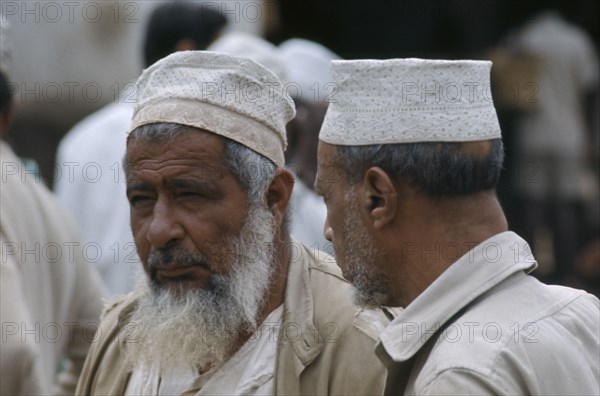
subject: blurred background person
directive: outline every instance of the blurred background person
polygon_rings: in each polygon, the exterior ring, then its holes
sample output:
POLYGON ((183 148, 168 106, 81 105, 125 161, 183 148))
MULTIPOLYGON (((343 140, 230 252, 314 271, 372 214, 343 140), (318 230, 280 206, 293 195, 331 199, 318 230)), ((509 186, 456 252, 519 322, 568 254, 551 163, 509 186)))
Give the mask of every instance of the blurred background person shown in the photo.
POLYGON ((0 395, 73 394, 85 359, 97 328, 104 294, 101 280, 95 270, 84 258, 86 251, 80 240, 74 224, 37 175, 27 171, 24 165, 3 139, 14 115, 14 91, 9 82, 9 68, 11 53, 7 21, 0 14, 0 164, 2 171, 0 191, 0 321, 2 325, 2 341, 0 345, 0 395))
POLYGON ((295 102, 297 115, 287 126, 288 144, 286 159, 288 166, 296 175, 296 183, 292 198, 292 211, 293 215, 292 234, 298 239, 317 249, 333 254, 331 244, 323 237, 323 227, 326 217, 326 208, 322 198, 314 192, 314 183, 317 167, 317 156, 318 136, 329 101, 335 100, 335 86, 332 81, 329 65, 331 60, 340 59, 337 55, 318 43, 303 39, 296 38, 285 41, 278 46, 286 65, 290 84, 288 91, 295 102))
POLYGON ((225 53, 238 56, 246 57, 259 63, 271 71, 284 83, 288 83, 288 73, 286 65, 283 59, 279 53, 276 46, 260 37, 252 34, 241 32, 230 32, 221 36, 205 49, 211 51, 225 53))
MULTIPOLYGON (((128 293, 134 286, 134 274, 139 262, 129 225, 129 205, 126 198, 124 176, 121 163, 125 154, 126 132, 130 124, 136 99, 133 82, 121 92, 119 100, 88 116, 74 127, 62 140, 58 148, 57 161, 59 169, 91 169, 90 172, 101 172, 100 176, 92 179, 83 171, 68 173, 56 178, 55 189, 61 203, 74 215, 85 242, 98 243, 102 253, 96 264, 111 295, 128 293)), ((199 3, 177 1, 159 5, 152 13, 147 25, 143 51, 144 64, 148 66, 175 51, 204 49, 221 34, 227 23, 224 15, 199 3)))
POLYGON ((507 38, 504 45, 514 59, 530 58, 531 68, 527 78, 512 82, 502 96, 510 96, 521 105, 514 122, 514 188, 519 205, 514 217, 515 224, 541 257, 544 278, 552 283, 573 284, 579 275, 574 264, 581 248, 585 245, 590 229, 598 229, 598 187, 598 174, 594 175, 593 159, 598 162, 598 97, 600 80, 598 54, 590 37, 584 30, 565 19, 571 5, 558 1, 532 1, 521 9, 521 17, 507 38))

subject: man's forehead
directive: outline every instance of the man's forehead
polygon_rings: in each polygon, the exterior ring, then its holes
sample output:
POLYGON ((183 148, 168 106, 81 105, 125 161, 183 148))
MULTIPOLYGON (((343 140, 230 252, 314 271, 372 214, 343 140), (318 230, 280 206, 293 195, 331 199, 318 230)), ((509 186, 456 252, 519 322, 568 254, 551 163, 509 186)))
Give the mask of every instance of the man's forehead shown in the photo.
POLYGON ((127 147, 126 167, 131 176, 141 172, 160 172, 165 175, 176 175, 182 173, 196 173, 201 174, 206 178, 220 177, 229 172, 224 160, 224 139, 216 135, 194 131, 194 132, 177 135, 171 139, 149 139, 141 138, 130 141, 127 147))
POLYGON ((319 141, 317 152, 318 162, 318 166, 329 167, 338 163, 338 152, 337 147, 339 146, 332 145, 322 141, 319 141))
POLYGON ((206 161, 211 159, 218 160, 222 159, 224 147, 224 138, 206 131, 194 128, 183 127, 175 134, 170 136, 165 134, 164 136, 158 135, 150 137, 143 136, 130 139, 127 145, 127 157, 128 161, 133 162, 139 160, 167 158, 172 157, 183 159, 196 159, 206 161))
POLYGON ((335 160, 337 152, 337 147, 328 143, 321 141, 319 141, 317 149, 317 154, 319 165, 327 165, 335 160))
POLYGON ((331 185, 333 183, 339 182, 341 179, 341 170, 338 163, 337 148, 334 146, 321 141, 318 147, 318 164, 317 177, 315 183, 315 188, 317 192, 321 193, 327 190, 331 185))

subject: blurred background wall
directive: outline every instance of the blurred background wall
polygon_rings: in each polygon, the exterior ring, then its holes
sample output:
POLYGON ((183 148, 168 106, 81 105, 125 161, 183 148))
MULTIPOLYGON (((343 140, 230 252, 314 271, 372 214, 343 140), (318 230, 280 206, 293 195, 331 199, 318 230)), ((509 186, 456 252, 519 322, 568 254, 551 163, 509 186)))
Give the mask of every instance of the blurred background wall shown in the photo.
MULTIPOLYGON (((52 185, 56 147, 61 137, 78 121, 88 114, 115 100, 122 91, 126 96, 133 93, 132 83, 142 71, 142 43, 145 25, 151 11, 158 5, 167 1, 96 1, 92 0, 76 1, 4 1, 0 3, 0 11, 11 24, 11 37, 13 44, 13 55, 11 77, 13 85, 17 90, 17 116, 7 139, 21 156, 34 159, 47 183, 52 185)), ((261 34, 263 30, 262 5, 260 1, 242 0, 236 1, 205 2, 228 15, 229 29, 261 34)))

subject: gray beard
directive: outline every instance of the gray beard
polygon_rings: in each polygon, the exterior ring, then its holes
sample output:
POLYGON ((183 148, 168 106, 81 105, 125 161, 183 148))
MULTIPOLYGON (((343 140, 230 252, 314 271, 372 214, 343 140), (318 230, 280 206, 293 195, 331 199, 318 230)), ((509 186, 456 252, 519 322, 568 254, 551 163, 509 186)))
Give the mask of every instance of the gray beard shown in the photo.
POLYGON ((212 275, 209 288, 190 290, 178 295, 151 283, 143 273, 139 278, 135 292, 138 297, 138 303, 131 317, 131 325, 123 328, 123 339, 130 341, 126 344, 126 363, 129 370, 138 367, 153 367, 163 374, 172 367, 187 367, 195 370, 218 369, 239 347, 241 334, 252 334, 258 326, 257 320, 265 303, 274 270, 273 253, 274 220, 270 211, 259 205, 251 205, 246 221, 238 236, 224 241, 222 252, 229 252, 228 264, 230 269, 227 275, 212 275))
POLYGON ((368 308, 374 308, 386 306, 388 301, 388 279, 380 270, 385 256, 373 246, 370 235, 358 217, 358 207, 355 201, 350 201, 351 197, 346 196, 350 209, 344 221, 343 238, 345 246, 345 268, 351 285, 349 289, 351 299, 356 305, 368 308))

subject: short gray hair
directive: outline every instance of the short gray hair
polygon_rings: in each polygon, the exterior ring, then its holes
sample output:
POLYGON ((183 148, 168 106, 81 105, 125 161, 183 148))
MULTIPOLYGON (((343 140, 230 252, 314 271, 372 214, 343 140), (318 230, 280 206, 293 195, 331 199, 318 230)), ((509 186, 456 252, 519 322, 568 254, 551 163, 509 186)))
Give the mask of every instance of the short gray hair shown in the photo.
POLYGON ((385 171, 398 182, 404 181, 421 193, 433 198, 438 198, 463 196, 482 191, 493 190, 498 182, 504 157, 504 149, 501 139, 493 139, 488 153, 480 159, 463 151, 464 143, 460 142, 431 142, 381 145, 357 146, 337 146, 336 164, 340 169, 345 180, 351 187, 359 182, 368 168, 373 167, 379 167, 385 171))

